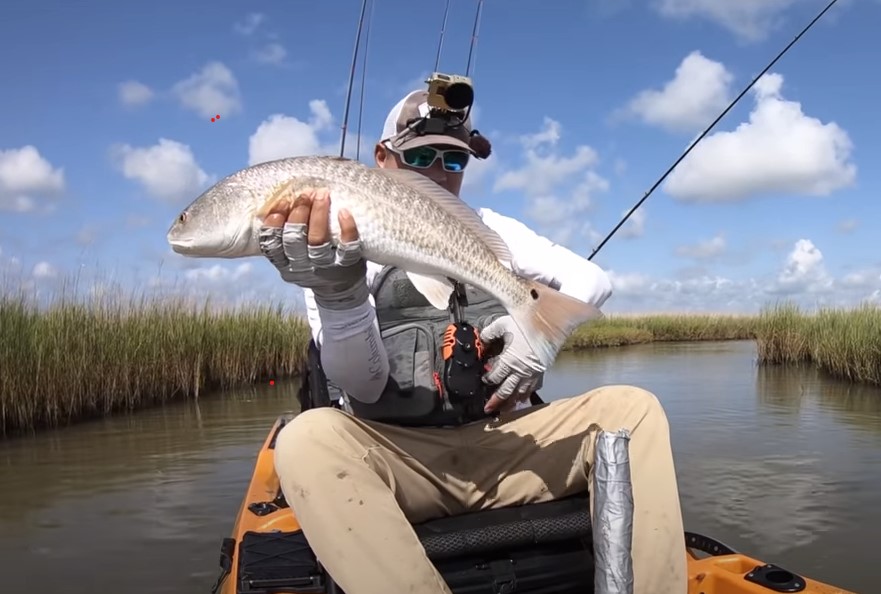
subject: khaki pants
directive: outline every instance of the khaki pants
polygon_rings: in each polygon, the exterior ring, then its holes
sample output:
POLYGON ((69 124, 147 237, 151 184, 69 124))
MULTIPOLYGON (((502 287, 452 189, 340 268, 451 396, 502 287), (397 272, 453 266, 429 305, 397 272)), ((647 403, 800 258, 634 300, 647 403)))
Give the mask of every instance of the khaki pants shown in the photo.
POLYGON ((634 505, 633 560, 636 594, 685 594, 687 589, 684 534, 666 416, 654 394, 631 386, 605 386, 578 396, 503 415, 498 422, 476 423, 458 428, 404 428, 363 421, 334 408, 311 409, 299 415, 281 431, 276 444, 275 463, 281 487, 319 559, 347 594, 451 594, 448 588, 425 554, 410 524, 449 514, 551 500, 588 490, 596 429, 631 431, 630 452, 634 505))

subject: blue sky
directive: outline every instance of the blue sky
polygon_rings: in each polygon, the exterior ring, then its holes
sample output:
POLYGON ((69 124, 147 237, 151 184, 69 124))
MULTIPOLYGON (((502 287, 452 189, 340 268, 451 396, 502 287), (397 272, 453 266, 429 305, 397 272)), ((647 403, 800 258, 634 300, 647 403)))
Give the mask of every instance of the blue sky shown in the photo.
MULTIPOLYGON (((0 273, 46 295, 72 273, 80 276, 83 290, 196 291, 224 300, 299 300, 299 289, 283 284, 265 260, 190 260, 171 253, 164 235, 176 213, 212 182, 253 162, 298 153, 337 152, 360 0, 157 2, 10 0, 0 21, 0 64, 5 80, 0 98, 0 273)), ((874 27, 881 11, 878 0, 841 0, 718 125, 593 260, 611 273, 615 292, 605 311, 753 311, 774 299, 793 299, 805 304, 852 305, 866 299, 881 301, 881 257, 873 249, 881 183, 881 120, 876 115, 881 91, 870 66, 880 47, 874 27)), ((585 256, 763 66, 825 5, 826 0, 563 0, 552 3, 486 0, 474 65, 477 127, 494 142, 493 156, 469 172, 462 198, 521 220, 585 256)), ((433 65, 445 1, 373 0, 360 157, 367 162, 387 112, 405 92, 419 87, 433 65)), ((463 74, 477 1, 454 0, 447 28, 440 70, 463 74)), ((357 133, 358 89, 356 85, 349 130, 357 133)), ((353 134, 346 154, 354 156, 358 140, 353 134)))

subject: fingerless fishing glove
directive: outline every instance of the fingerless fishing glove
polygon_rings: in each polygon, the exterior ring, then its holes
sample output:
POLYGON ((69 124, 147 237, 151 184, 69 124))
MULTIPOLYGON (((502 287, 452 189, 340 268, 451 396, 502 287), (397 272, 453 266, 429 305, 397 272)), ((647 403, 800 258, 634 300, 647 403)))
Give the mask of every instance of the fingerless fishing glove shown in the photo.
POLYGON ((346 310, 359 306, 368 300, 369 292, 366 281, 366 263, 362 256, 360 240, 334 246, 329 242, 319 246, 310 246, 307 242, 307 224, 285 223, 283 228, 261 227, 259 238, 261 251, 279 271, 283 280, 313 291, 317 306, 331 310, 346 310))

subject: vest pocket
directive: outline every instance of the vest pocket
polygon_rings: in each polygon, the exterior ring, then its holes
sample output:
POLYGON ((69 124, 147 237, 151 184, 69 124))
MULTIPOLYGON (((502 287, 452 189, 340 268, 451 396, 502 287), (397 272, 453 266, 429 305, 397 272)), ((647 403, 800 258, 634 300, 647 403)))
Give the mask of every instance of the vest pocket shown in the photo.
POLYGON ((410 323, 391 328, 381 334, 388 355, 389 365, 389 384, 388 389, 397 392, 402 397, 412 397, 424 392, 437 393, 434 381, 435 363, 435 339, 429 327, 418 323, 410 323))

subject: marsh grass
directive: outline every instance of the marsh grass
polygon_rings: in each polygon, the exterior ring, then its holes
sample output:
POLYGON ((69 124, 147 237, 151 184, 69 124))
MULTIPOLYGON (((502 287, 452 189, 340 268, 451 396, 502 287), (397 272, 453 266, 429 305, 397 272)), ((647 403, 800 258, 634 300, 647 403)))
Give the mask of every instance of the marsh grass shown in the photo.
POLYGON ((767 308, 759 316, 757 330, 758 339, 757 344, 759 362, 763 364, 811 364, 835 377, 852 381, 881 385, 881 308, 867 304, 849 310, 823 309, 809 315, 793 305, 786 304, 767 308))
POLYGON ((76 419, 102 415, 121 409, 133 410, 177 398, 197 397, 203 391, 270 378, 294 375, 301 364, 309 329, 303 320, 278 308, 253 306, 236 310, 217 311, 208 303, 195 304, 183 299, 107 299, 86 303, 60 300, 45 308, 38 308, 24 293, 0 295, 0 430, 3 434, 41 427, 62 425, 76 419))
POLYGON ((747 340, 756 338, 757 320, 756 316, 745 316, 670 314, 664 315, 630 316, 611 316, 580 328, 575 331, 564 346, 567 350, 628 345, 664 341, 689 341, 747 340))
MULTIPOLYGON (((304 359, 309 333, 305 320, 280 306, 250 305, 232 309, 215 307, 208 301, 169 296, 122 297, 120 292, 84 299, 61 297, 49 304, 38 303, 25 293, 0 290, 0 435, 44 427, 53 427, 119 410, 134 410, 174 399, 197 398, 204 391, 296 375, 304 359)), ((757 340, 759 362, 766 364, 814 364, 833 375, 855 381, 881 384, 881 310, 867 305, 854 310, 826 310, 807 315, 793 306, 783 305, 763 310, 759 316, 679 315, 612 316, 576 330, 564 346, 565 350, 620 346, 659 341, 757 340)))

